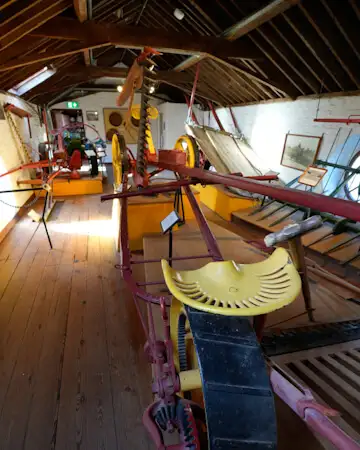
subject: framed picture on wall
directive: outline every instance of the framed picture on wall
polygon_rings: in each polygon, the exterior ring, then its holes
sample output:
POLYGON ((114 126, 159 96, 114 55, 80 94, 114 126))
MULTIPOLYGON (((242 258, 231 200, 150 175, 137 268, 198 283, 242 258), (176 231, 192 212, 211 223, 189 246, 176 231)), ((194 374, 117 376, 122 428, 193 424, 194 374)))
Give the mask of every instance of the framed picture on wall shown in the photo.
POLYGON ((322 139, 322 136, 313 136, 292 134, 288 133, 286 136, 280 165, 303 171, 315 162, 319 151, 322 139))
POLYGON ((316 187, 321 181, 326 174, 327 173, 327 169, 314 166, 309 166, 298 179, 299 183, 312 187, 316 187))
POLYGON ((99 120, 99 116, 98 111, 86 111, 86 116, 88 121, 97 121, 99 120))

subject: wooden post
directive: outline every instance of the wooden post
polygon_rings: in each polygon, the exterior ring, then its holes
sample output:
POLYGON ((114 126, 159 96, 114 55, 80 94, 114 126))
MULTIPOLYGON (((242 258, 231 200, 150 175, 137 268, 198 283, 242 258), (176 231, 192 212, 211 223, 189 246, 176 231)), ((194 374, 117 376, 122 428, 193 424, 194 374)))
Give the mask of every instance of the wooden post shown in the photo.
POLYGON ((302 291, 304 299, 306 310, 310 321, 314 322, 314 318, 312 305, 311 294, 309 286, 309 282, 304 250, 301 240, 301 236, 297 236, 288 242, 292 258, 295 265, 300 275, 302 283, 302 291))

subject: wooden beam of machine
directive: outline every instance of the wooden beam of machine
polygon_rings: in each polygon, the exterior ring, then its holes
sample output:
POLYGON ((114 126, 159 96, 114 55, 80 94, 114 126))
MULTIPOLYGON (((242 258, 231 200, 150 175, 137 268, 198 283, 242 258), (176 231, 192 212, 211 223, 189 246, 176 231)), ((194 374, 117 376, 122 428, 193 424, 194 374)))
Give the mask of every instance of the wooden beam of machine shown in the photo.
POLYGON ((241 44, 229 41, 225 39, 215 37, 186 35, 182 33, 163 30, 161 29, 152 29, 130 26, 98 23, 90 21, 80 24, 76 21, 60 17, 56 17, 42 26, 36 29, 32 34, 38 36, 58 39, 73 40, 82 40, 97 36, 105 38, 113 45, 126 48, 142 48, 149 45, 165 52, 172 53, 194 54, 209 53, 221 57, 243 57, 249 58, 258 57, 260 53, 252 49, 250 50, 241 44))

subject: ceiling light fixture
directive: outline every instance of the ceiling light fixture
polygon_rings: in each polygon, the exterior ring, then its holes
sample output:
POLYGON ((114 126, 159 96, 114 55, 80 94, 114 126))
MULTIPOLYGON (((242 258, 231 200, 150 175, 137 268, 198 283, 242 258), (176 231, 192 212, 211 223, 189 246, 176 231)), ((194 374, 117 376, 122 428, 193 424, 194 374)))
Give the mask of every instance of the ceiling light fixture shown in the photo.
POLYGON ((151 86, 149 90, 150 95, 151 94, 155 92, 155 86, 151 86))
POLYGON ((181 21, 181 19, 182 21, 185 15, 184 12, 180 9, 176 8, 173 13, 176 18, 181 21))
POLYGON ((117 86, 117 90, 120 94, 122 92, 123 88, 123 86, 119 85, 117 86))

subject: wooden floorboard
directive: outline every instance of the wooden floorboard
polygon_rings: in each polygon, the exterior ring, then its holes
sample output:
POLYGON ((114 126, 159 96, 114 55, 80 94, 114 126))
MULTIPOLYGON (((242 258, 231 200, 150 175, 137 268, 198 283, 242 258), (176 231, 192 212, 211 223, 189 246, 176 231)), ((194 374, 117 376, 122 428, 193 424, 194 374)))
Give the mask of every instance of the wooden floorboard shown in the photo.
POLYGON ((113 267, 118 261, 111 228, 111 204, 101 204, 99 196, 69 197, 65 202, 57 204, 48 225, 54 249, 50 251, 43 225, 34 223, 25 215, 0 245, 0 450, 124 449, 139 450, 152 448, 142 422, 143 411, 151 401, 151 371, 143 353, 145 338, 131 297, 118 270, 113 267))

